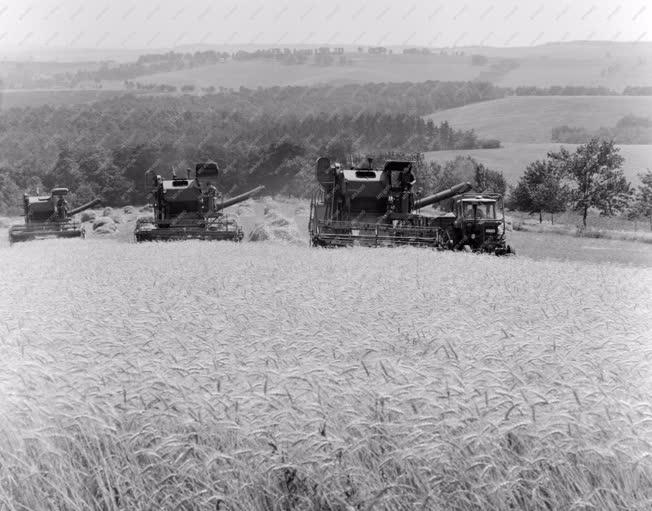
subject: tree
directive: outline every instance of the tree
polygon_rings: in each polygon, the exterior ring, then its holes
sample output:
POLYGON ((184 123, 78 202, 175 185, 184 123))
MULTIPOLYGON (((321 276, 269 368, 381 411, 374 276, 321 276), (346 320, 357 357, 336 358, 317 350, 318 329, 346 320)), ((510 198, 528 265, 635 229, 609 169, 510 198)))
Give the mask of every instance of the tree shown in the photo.
POLYGON ((63 147, 60 151, 57 160, 52 168, 43 178, 43 184, 49 189, 59 186, 68 188, 73 192, 82 180, 82 174, 80 170, 79 165, 72 151, 67 147, 63 147))
POLYGON ((638 186, 635 198, 635 201, 629 213, 630 218, 648 218, 650 221, 650 226, 652 231, 652 171, 648 170, 646 173, 638 175, 642 184, 638 186))
POLYGON ((558 166, 560 171, 570 178, 573 186, 570 193, 571 202, 573 209, 582 213, 583 225, 585 229, 589 208, 596 208, 604 215, 612 215, 625 209, 631 196, 631 186, 624 175, 621 167, 624 161, 613 141, 601 140, 593 137, 587 144, 578 146, 574 153, 570 153, 567 149, 563 148, 557 153, 549 152, 548 157, 553 165, 558 166))
POLYGON ((472 161, 475 165, 474 180, 474 187, 480 191, 485 192, 495 192, 504 195, 506 191, 507 185, 503 175, 501 172, 486 168, 483 164, 472 161))
POLYGON ((344 135, 340 135, 330 140, 326 146, 321 148, 319 152, 321 154, 327 155, 331 160, 345 164, 347 162, 354 152, 354 145, 353 140, 349 137, 344 135))
POLYGON ((22 194, 19 188, 9 175, 8 169, 0 168, 0 214, 17 214, 20 212, 22 203, 22 194))
POLYGON ((510 207, 531 213, 539 212, 539 222, 542 223, 542 212, 557 213, 565 210, 569 195, 568 187, 564 180, 564 175, 560 168, 554 165, 551 160, 537 161, 529 164, 524 174, 519 180, 516 187, 512 191, 510 195, 510 207))

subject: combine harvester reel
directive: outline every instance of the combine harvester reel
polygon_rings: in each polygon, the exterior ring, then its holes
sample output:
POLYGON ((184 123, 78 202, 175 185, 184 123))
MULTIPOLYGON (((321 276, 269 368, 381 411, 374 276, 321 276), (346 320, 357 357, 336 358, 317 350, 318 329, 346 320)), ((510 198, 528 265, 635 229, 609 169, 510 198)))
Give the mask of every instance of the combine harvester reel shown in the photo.
POLYGON ((195 170, 195 177, 178 178, 173 174, 172 179, 165 179, 150 172, 146 173, 147 185, 152 187, 151 200, 154 216, 137 220, 134 234, 137 242, 148 241, 169 241, 193 239, 241 241, 244 235, 241 226, 222 212, 226 208, 246 200, 264 189, 262 185, 243 194, 224 200, 218 198, 215 186, 219 172, 217 164, 213 162, 197 163, 195 170))
POLYGON ((85 232, 83 227, 80 223, 73 220, 72 216, 80 212, 93 207, 100 203, 100 199, 96 199, 83 205, 68 211, 68 204, 65 198, 70 191, 66 188, 54 188, 49 195, 45 196, 24 194, 23 200, 25 223, 21 225, 12 225, 9 230, 9 240, 11 245, 16 242, 52 238, 85 238, 85 232))

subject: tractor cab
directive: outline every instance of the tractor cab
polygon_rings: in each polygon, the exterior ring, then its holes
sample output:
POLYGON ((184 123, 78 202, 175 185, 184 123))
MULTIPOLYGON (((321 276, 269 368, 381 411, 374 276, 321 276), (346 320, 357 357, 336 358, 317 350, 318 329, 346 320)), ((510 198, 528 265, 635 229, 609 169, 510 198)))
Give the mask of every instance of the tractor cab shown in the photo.
POLYGON ((496 220, 496 201, 492 199, 483 198, 481 199, 463 199, 461 202, 461 213, 460 217, 467 221, 492 220, 496 220))
POLYGON ((478 194, 468 193, 455 197, 452 202, 452 209, 455 216, 454 228, 455 234, 454 238, 455 244, 459 249, 468 246, 472 251, 493 252, 498 248, 504 246, 504 212, 502 195, 493 193, 478 194))

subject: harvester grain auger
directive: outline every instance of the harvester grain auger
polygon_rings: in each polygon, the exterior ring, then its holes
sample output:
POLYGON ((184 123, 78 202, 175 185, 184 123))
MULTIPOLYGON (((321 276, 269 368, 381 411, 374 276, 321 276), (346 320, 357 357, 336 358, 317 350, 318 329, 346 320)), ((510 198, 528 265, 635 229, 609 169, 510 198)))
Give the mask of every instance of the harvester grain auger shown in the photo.
POLYGON ((259 186, 243 194, 224 200, 219 198, 215 186, 219 172, 217 164, 213 162, 197 163, 195 170, 195 177, 178 178, 174 173, 171 179, 164 179, 159 175, 155 175, 150 172, 146 173, 147 183, 152 189, 150 196, 154 217, 138 218, 134 233, 136 241, 167 241, 193 239, 242 241, 243 232, 236 222, 222 212, 226 208, 246 200, 263 190, 264 186, 259 186))
POLYGON ((329 158, 318 158, 316 166, 316 174, 320 187, 311 201, 309 228, 311 245, 316 246, 331 247, 356 245, 369 246, 393 246, 408 245, 447 249, 452 246, 451 229, 454 219, 451 215, 433 216, 421 214, 419 209, 467 191, 472 187, 469 183, 461 183, 449 189, 424 198, 416 199, 412 188, 416 181, 413 171, 414 161, 387 161, 382 169, 374 169, 370 158, 366 166, 344 169, 339 164, 331 165, 329 158))
POLYGON ((54 188, 49 195, 43 196, 39 195, 33 196, 24 193, 23 202, 25 223, 21 225, 12 225, 9 230, 9 243, 49 238, 70 238, 85 237, 85 232, 83 226, 72 218, 75 214, 95 206, 100 203, 100 199, 96 199, 68 211, 68 204, 65 198, 70 191, 66 188, 54 188))

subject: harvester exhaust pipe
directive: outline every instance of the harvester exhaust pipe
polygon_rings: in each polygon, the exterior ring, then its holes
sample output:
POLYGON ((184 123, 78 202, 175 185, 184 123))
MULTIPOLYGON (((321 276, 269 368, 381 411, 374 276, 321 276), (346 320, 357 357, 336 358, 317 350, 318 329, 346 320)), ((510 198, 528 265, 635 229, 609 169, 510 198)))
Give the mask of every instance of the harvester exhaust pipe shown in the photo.
POLYGON ((216 203, 215 207, 216 211, 224 209, 238 203, 246 200, 263 190, 265 187, 261 185, 249 191, 237 196, 233 197, 221 202, 216 203))
POLYGON ((437 203, 462 193, 465 193, 472 189, 472 185, 467 182, 462 182, 450 188, 415 201, 414 208, 417 209, 437 203))
POLYGON ((93 207, 97 205, 101 202, 101 199, 97 198, 85 204, 71 210, 67 214, 71 216, 85 210, 93 207))

